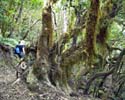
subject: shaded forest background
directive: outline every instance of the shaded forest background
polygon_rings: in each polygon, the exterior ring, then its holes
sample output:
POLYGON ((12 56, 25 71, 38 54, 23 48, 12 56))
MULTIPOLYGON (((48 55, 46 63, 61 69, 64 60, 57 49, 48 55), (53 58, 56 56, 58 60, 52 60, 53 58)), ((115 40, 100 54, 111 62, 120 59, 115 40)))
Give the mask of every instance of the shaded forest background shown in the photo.
MULTIPOLYGON (((26 58, 27 66, 29 70, 24 74, 22 79, 25 83, 29 90, 37 92, 44 90, 40 89, 46 85, 52 89, 56 89, 63 92, 67 95, 73 97, 78 97, 87 95, 104 100, 124 100, 125 98, 125 58, 125 41, 124 43, 125 35, 125 0, 45 0, 0 0, 0 67, 7 65, 8 66, 13 66, 12 69, 18 62, 19 64, 20 60, 16 58, 13 53, 13 48, 17 45, 20 40, 26 40, 26 58)), ((60 99, 63 100, 70 100, 68 99, 60 99)), ((78 100, 84 100, 83 98, 78 100)))

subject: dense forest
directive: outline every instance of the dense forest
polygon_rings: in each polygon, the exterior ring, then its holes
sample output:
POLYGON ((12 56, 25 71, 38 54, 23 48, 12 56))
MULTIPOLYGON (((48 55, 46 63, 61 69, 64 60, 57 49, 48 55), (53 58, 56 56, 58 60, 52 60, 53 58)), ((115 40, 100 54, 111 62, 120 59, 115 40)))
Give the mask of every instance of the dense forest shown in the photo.
POLYGON ((125 43, 125 0, 0 0, 0 100, 125 100, 125 43), (22 41, 24 42, 20 55, 15 51, 17 46, 22 41))

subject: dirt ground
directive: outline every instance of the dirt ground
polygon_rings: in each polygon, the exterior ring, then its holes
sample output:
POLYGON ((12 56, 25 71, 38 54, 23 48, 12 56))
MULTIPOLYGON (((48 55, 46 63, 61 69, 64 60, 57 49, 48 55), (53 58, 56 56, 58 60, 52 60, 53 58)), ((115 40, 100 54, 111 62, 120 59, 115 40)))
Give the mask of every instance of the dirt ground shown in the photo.
POLYGON ((85 96, 74 96, 72 97, 67 95, 63 92, 55 88, 50 87, 44 84, 41 84, 40 88, 41 88, 39 93, 32 91, 30 91, 27 87, 27 86, 24 82, 20 81, 15 84, 12 83, 15 82, 16 78, 16 70, 14 68, 15 65, 14 64, 12 65, 13 64, 8 64, 8 62, 4 63, 0 63, 0 100, 98 100, 91 97, 85 96))

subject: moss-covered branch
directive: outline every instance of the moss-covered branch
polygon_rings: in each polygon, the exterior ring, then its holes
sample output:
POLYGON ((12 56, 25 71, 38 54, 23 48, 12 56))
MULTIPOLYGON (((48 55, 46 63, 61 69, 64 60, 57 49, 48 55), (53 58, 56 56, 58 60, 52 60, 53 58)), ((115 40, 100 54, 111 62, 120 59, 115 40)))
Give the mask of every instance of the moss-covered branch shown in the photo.
POLYGON ((104 77, 106 77, 110 75, 111 74, 113 74, 113 72, 118 70, 119 67, 123 57, 125 54, 125 49, 123 49, 119 55, 118 59, 117 57, 117 63, 116 61, 115 65, 110 64, 109 67, 110 68, 112 69, 106 72, 101 72, 97 73, 90 78, 86 84, 86 86, 84 87, 86 87, 84 91, 85 94, 87 94, 90 87, 90 86, 94 80, 100 77, 106 76, 104 77))
POLYGON ((87 57, 85 50, 85 44, 83 47, 83 42, 79 43, 80 44, 76 47, 72 47, 66 51, 62 54, 61 67, 65 67, 72 66, 77 63, 78 63, 83 60, 86 59, 86 55, 87 57))

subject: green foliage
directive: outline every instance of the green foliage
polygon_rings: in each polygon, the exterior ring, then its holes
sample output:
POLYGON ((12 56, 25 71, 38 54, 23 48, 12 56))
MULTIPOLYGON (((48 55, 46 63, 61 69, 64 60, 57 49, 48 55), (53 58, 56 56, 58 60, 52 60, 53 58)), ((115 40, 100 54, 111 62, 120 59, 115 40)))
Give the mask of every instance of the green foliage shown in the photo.
POLYGON ((41 0, 31 0, 29 1, 31 6, 30 5, 31 9, 36 9, 42 7, 43 3, 43 1, 41 0))
MULTIPOLYGON (((38 33, 39 30, 40 32, 40 27, 41 27, 40 25, 35 28, 34 29, 35 24, 32 28, 30 28, 35 21, 41 18, 41 14, 38 13, 41 12, 42 7, 43 3, 43 0, 31 0, 27 1, 23 0, 3 0, 1 1, 0 2, 0 35, 1 33, 3 37, 7 37, 10 36, 17 39, 22 39, 28 32, 28 34, 31 33, 31 38, 34 37, 34 33, 38 33), (33 36, 32 34, 33 32, 33 36)), ((36 34, 35 36, 37 36, 36 34)))
POLYGON ((122 28, 117 22, 113 22, 110 27, 109 30, 109 31, 111 38, 115 37, 114 38, 122 34, 120 34, 120 33, 122 29, 122 28))
POLYGON ((0 35, 0 44, 9 45, 11 47, 16 47, 14 46, 18 44, 18 41, 15 39, 9 38, 5 38, 0 35))
POLYGON ((123 27, 116 22, 113 22, 110 26, 108 30, 109 36, 109 41, 110 39, 109 44, 111 42, 112 45, 112 41, 115 47, 125 48, 125 44, 124 41, 125 37, 122 33, 122 29, 123 27))

